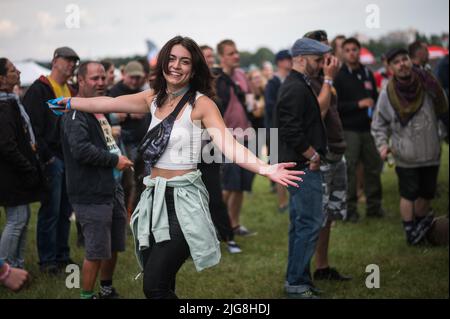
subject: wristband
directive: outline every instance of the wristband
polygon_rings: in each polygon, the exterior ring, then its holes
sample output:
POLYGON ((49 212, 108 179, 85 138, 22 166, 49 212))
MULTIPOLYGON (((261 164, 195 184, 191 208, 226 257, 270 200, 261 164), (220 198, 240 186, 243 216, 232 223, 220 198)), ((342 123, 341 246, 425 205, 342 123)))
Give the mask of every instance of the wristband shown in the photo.
POLYGON ((324 82, 324 83, 329 85, 332 86, 333 86, 333 80, 329 79, 325 79, 324 82))
POLYGON ((5 263, 6 269, 6 270, 0 277, 0 283, 3 283, 9 276, 11 272, 11 268, 9 264, 5 263))
POLYGON ((61 116, 65 113, 60 110, 63 110, 67 108, 67 103, 66 106, 62 105, 61 105, 58 103, 64 99, 62 96, 60 97, 53 99, 47 101, 47 104, 50 110, 57 116, 61 116))
POLYGON ((71 109, 71 101, 72 97, 70 98, 69 98, 66 104, 66 109, 69 110, 71 109))

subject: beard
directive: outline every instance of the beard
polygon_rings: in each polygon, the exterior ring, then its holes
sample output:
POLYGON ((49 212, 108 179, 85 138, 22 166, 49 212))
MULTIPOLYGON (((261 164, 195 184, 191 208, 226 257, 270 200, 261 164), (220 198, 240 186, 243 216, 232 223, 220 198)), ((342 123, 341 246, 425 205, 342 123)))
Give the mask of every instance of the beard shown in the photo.
POLYGON ((412 76, 411 72, 407 72, 407 74, 405 71, 405 73, 397 75, 396 78, 401 81, 404 82, 410 82, 412 80, 412 76))
POLYGON ((311 77, 317 77, 319 73, 320 69, 316 69, 314 68, 308 63, 306 66, 305 70, 306 70, 308 76, 311 77))

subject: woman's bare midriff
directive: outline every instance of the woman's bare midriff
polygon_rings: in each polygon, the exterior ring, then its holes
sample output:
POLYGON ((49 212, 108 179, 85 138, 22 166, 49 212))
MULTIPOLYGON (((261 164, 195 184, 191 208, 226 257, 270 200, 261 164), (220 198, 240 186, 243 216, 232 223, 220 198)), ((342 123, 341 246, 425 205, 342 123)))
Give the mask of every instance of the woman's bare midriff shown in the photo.
POLYGON ((168 179, 178 176, 181 176, 188 173, 195 171, 195 169, 181 170, 171 170, 154 167, 152 169, 151 178, 162 177, 168 179))

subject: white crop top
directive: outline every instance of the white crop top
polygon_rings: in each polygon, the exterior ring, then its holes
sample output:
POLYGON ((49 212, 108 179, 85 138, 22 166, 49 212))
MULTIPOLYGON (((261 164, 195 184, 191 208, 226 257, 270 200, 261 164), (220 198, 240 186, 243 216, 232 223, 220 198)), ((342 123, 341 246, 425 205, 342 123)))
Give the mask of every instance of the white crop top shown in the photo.
MULTIPOLYGON (((190 103, 180 112, 182 112, 175 121, 167 147, 155 165, 158 168, 173 170, 179 170, 196 169, 197 165, 200 161, 201 149, 201 140, 202 132, 201 123, 194 123, 191 118, 192 109, 194 109, 190 103)), ((155 99, 150 106, 150 110, 152 115, 152 119, 148 130, 151 130, 155 126, 160 123, 162 119, 155 117, 156 105, 155 99)), ((204 95, 198 92, 197 92, 195 100, 204 95)))

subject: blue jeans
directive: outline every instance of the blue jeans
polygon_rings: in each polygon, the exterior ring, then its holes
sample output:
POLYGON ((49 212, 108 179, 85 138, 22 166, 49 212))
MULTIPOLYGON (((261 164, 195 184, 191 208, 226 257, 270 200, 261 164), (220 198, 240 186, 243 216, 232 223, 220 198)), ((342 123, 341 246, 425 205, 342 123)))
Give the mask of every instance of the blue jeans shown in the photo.
POLYGON ((289 245, 288 258, 288 263, 285 288, 287 293, 301 293, 313 287, 310 271, 310 263, 315 250, 318 237, 324 217, 323 213, 322 198, 323 194, 322 183, 322 176, 320 171, 311 171, 305 168, 305 175, 302 176, 303 182, 299 183, 300 187, 296 188, 291 186, 288 188, 290 196, 289 202, 290 210, 289 245))
POLYGON ((37 230, 37 242, 40 265, 44 265, 55 264, 59 262, 67 262, 70 257, 70 249, 68 244, 70 228, 70 217, 72 209, 69 203, 66 188, 64 162, 56 157, 53 162, 47 165, 45 169, 45 176, 46 174, 49 189, 46 197, 42 200, 38 215, 37 230))
POLYGON ((21 206, 6 207, 6 223, 0 241, 0 258, 9 263, 13 267, 20 268, 24 268, 24 257, 27 231, 30 215, 30 210, 28 205, 19 205, 21 206))

